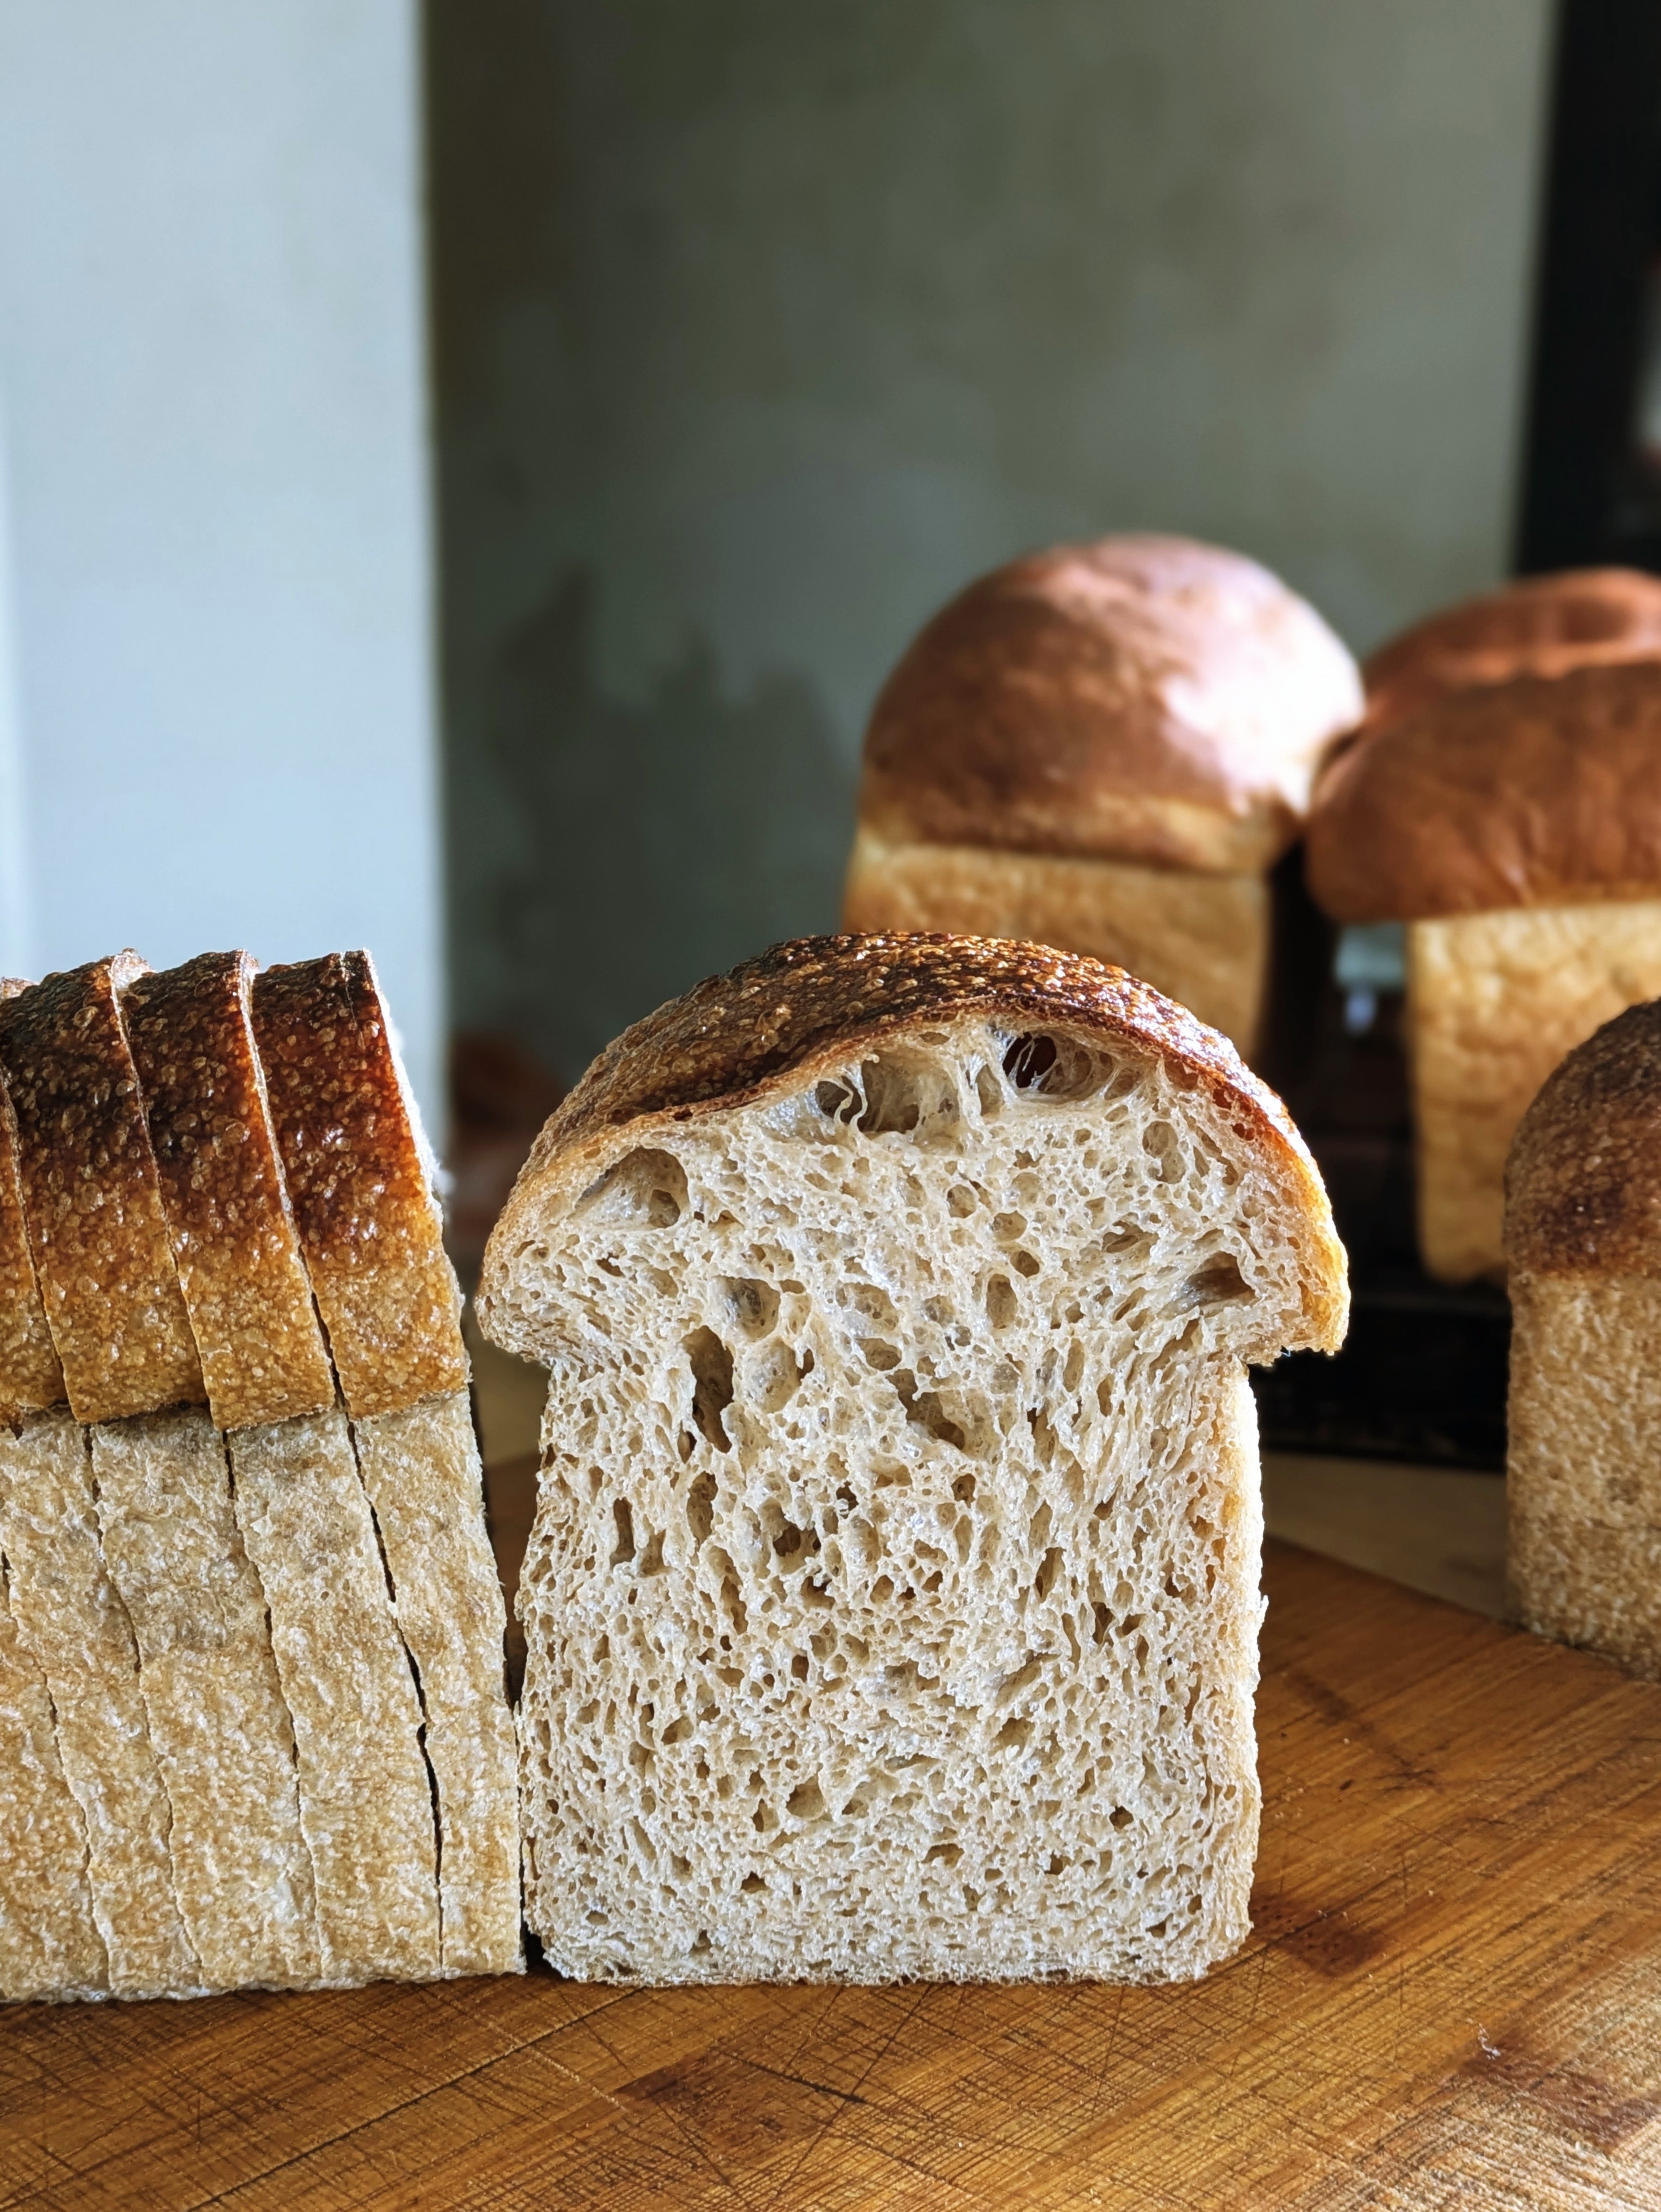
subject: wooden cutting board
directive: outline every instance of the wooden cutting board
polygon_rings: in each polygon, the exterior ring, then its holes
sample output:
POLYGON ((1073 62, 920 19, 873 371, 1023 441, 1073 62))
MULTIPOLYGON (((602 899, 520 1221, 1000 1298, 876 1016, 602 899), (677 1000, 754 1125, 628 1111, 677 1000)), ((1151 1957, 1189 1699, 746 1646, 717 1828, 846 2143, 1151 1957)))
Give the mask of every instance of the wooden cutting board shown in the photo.
POLYGON ((0 2207, 313 2208, 811 2208, 1113 2207, 1256 2212, 1262 2208, 1550 2208, 1550 2212, 1661 2207, 1661 1688, 1314 1556, 1273 1547, 1259 1714, 1266 1805, 1252 1939, 1241 1956, 1199 1985, 1150 1990, 1106 1988, 637 1990, 567 1985, 537 1970, 521 1980, 126 2007, 19 2008, 0 2018, 0 2207))

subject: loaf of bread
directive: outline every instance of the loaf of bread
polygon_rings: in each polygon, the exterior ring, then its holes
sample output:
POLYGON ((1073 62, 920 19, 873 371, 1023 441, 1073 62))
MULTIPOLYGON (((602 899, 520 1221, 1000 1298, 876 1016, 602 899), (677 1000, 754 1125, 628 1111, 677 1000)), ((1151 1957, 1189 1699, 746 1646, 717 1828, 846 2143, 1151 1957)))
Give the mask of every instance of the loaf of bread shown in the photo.
POLYGON ((1661 661, 1584 665, 1555 678, 1525 677, 1440 696, 1352 746, 1323 775, 1308 832, 1307 866, 1312 892, 1336 921, 1407 923, 1407 1030, 1417 1146, 1419 1232, 1423 1259, 1431 1273, 1453 1283, 1501 1274, 1504 1160, 1523 1111, 1563 1055, 1621 1008, 1661 993, 1661 661))
POLYGON ((783 945, 648 1017, 605 1052, 545 1129, 488 1247, 478 1310, 497 1343, 551 1366, 538 1510, 518 1600, 529 1650, 520 1716, 527 1915, 553 1965, 572 1976, 664 1982, 1082 1977, 1153 1982, 1196 1977, 1244 1937, 1258 1813, 1253 1724, 1261 1528, 1255 1420, 1244 1366, 1293 1346, 1336 1346, 1346 1324, 1345 1264, 1317 1171, 1282 1109, 1222 1039, 1116 969, 1029 945, 873 934, 783 945))
POLYGON ((0 1267, 14 1303, 0 1326, 0 1541, 8 1572, 0 1640, 0 1759, 36 1740, 43 1692, 76 1830, 101 1971, 49 1976, 40 1897, 74 1898, 74 1864, 43 1883, 38 1832, 0 1844, 0 1995, 183 1994, 254 1984, 286 1988, 516 1968, 520 1957, 513 1736, 502 1684, 502 1605, 486 1540, 456 1308, 424 1157, 368 956, 346 956, 261 977, 289 1014, 276 1024, 286 1119, 274 1122, 255 1031, 252 959, 211 954, 159 976, 131 953, 15 993, 0 1011, 0 1069, 13 1117, 0 1127, 0 1267), (355 1301, 330 1298, 330 1257, 314 1237, 321 1220, 357 1243, 355 1301), (24 1296, 33 1292, 63 1365, 68 1407, 36 1409, 48 1380, 24 1296), (291 1165, 307 1199, 298 1219, 286 1180, 291 1165), (21 1936, 9 1953, 7 1905, 15 1895, 21 1936), (365 1394, 380 1410, 353 1425, 365 1394))
POLYGON ((1123 964, 1253 1052, 1263 1025, 1271 945, 1270 869, 1298 837, 1323 750, 1362 713, 1361 687, 1353 659, 1311 608, 1256 562, 1179 538, 1129 535, 1031 556, 980 579, 928 623, 882 689, 866 736, 857 836, 848 875, 843 921, 849 930, 952 931, 1043 942, 1123 964))
POLYGON ((1636 1673, 1661 1680, 1661 1470, 1654 1445, 1661 1416, 1661 1004, 1649 1003, 1625 1011, 1578 1048, 1549 1078, 1522 1119, 1507 1169, 1505 1237, 1512 1315, 1507 1473, 1508 1574, 1519 1617, 1536 1632, 1599 1650, 1636 1673))

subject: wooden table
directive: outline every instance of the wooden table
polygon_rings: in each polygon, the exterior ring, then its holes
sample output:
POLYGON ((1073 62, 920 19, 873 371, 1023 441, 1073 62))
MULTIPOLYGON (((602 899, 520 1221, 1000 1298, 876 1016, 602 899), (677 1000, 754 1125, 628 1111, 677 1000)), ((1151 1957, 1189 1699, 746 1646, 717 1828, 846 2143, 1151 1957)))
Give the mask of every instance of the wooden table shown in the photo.
POLYGON ((539 1969, 520 1980, 125 2007, 19 2008, 0 2018, 0 2207, 370 2207, 814 2208, 1646 2208, 1661 2207, 1661 1689, 1390 1583, 1281 1547, 1271 1548, 1260 1723, 1266 1808, 1250 1943, 1205 1983, 1177 1989, 770 1989, 663 1992, 565 1985, 539 1969))

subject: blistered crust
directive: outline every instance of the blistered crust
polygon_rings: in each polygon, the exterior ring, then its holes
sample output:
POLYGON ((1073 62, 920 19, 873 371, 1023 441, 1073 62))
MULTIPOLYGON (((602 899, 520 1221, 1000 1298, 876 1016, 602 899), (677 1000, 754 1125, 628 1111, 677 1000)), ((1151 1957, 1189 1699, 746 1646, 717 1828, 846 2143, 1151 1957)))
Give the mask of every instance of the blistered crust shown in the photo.
POLYGON ((122 994, 122 1011, 139 1081, 178 1275, 198 1347, 214 1424, 227 1430, 322 1412, 334 1402, 334 1382, 285 1193, 252 1038, 248 1002, 255 963, 246 952, 208 953, 167 973, 142 975, 122 994))
POLYGON ((1354 660, 1312 609, 1256 562, 1183 538, 1129 535, 1033 555, 981 578, 928 623, 883 687, 866 737, 861 822, 886 838, 1085 855, 1226 872, 1268 867, 1293 841, 1308 804, 1311 775, 1328 742, 1360 720, 1364 700, 1354 660))
MULTIPOLYGON (((3 1084, 0 1082, 0 1419, 14 1419, 25 1411, 43 1410, 61 1401, 64 1395, 62 1370, 52 1340, 28 1245, 19 1177, 15 1120, 3 1084)), ((0 1002, 13 999, 30 987, 20 980, 0 977, 0 1002)))
POLYGON ((1365 663, 1368 732, 1378 729, 1448 694, 1530 676, 1551 678, 1582 666, 1661 657, 1661 580, 1628 568, 1579 568, 1521 580, 1437 612, 1386 642, 1365 663))
POLYGON ((0 1006, 0 1069, 15 1112, 23 1209, 45 1310, 76 1419, 91 1423, 206 1399, 201 1368, 177 1277, 133 1064, 119 1021, 117 994, 148 969, 137 953, 125 953, 50 977, 0 1006))
POLYGON ((355 1418, 392 1411, 430 1395, 465 1389, 470 1373, 459 1329, 459 1295, 442 1243, 441 1218, 400 1078, 393 1042, 369 957, 358 951, 265 970, 254 980, 252 1023, 299 1239, 344 1399, 355 1418))
POLYGON ((668 1003, 624 1031, 594 1062, 543 1129, 489 1243, 479 1291, 480 1317, 493 1334, 510 1309, 516 1252, 626 1147, 646 1141, 644 1127, 674 1124, 800 1086, 909 1025, 975 1015, 1025 1030, 1068 1030, 1162 1057, 1176 1080, 1203 1088, 1240 1137, 1275 1165, 1305 1232, 1302 1281, 1309 1345, 1335 1350, 1348 1320, 1346 1264, 1318 1172, 1281 1101, 1247 1068, 1226 1039, 1117 968, 1036 945, 935 934, 812 937, 785 943, 668 1003))
POLYGON ((1567 1056, 1542 1087, 1520 1123, 1506 1168, 1506 1252, 1511 1270, 1530 1275, 1661 1276, 1661 1000, 1626 1010, 1567 1056))
POLYGON ((1343 752, 1323 775, 1307 834, 1307 875, 1314 896, 1336 921, 1357 923, 1657 895, 1661 867, 1661 664, 1581 667, 1557 678, 1527 678, 1445 697, 1343 752))

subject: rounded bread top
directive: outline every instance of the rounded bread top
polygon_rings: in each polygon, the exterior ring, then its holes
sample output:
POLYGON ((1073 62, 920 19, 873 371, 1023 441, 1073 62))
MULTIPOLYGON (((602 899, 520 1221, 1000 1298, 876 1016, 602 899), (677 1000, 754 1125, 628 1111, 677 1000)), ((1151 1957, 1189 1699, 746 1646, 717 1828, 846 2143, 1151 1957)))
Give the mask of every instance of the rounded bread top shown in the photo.
POLYGON ((544 1127, 488 1243, 478 1294, 480 1321, 498 1342, 510 1342, 514 1279, 522 1256, 621 1154, 700 1117, 800 1091, 908 1028, 975 1016, 1007 1025, 1017 1038, 1037 1030, 1159 1057, 1180 1084, 1203 1088, 1240 1138, 1273 1166, 1297 1220, 1307 1344, 1335 1350, 1348 1319, 1347 1264, 1318 1170, 1281 1100, 1246 1067, 1228 1040, 1125 972, 1088 957, 1025 943, 937 934, 869 933, 790 940, 669 1002, 628 1029, 599 1056, 544 1127))
POLYGON ((1176 536, 1123 535, 1034 554, 983 576, 922 630, 881 690, 866 735, 860 819, 879 837, 1110 859, 1223 872, 1266 868, 1294 841, 1307 808, 1312 777, 1328 742, 1359 720, 1364 702, 1353 658, 1314 610, 1256 562, 1176 536))
POLYGON ((1507 1164, 1505 1242, 1508 1267, 1515 1275, 1661 1276, 1661 1000, 1626 1009, 1567 1055, 1538 1092, 1518 1127, 1507 1164))
POLYGON ((1306 866, 1311 892, 1339 923, 1422 919, 1513 908, 1661 896, 1661 662, 1583 667, 1557 678, 1528 678, 1443 697, 1342 752, 1323 773, 1307 832, 1306 866))
POLYGON ((1504 683, 1522 676, 1557 677, 1583 666, 1661 657, 1661 580, 1628 568, 1579 568, 1520 580, 1440 611, 1384 644, 1365 663, 1367 731, 1375 731, 1451 692, 1504 683))

